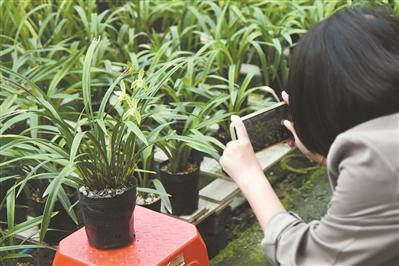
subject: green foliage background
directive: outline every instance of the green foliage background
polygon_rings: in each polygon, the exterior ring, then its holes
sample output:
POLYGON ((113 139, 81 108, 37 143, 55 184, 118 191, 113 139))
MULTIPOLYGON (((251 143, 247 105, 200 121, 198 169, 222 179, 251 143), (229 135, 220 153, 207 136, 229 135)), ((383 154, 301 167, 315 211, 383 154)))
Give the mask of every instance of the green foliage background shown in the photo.
POLYGON ((75 221, 74 204, 68 200, 63 187, 68 186, 73 188, 89 182, 95 187, 110 187, 118 169, 123 168, 124 178, 141 167, 143 171, 138 173, 140 185, 159 190, 159 184, 152 185, 150 175, 154 169, 153 156, 154 147, 158 146, 167 156, 174 171, 184 170, 193 149, 217 158, 223 145, 215 139, 213 125, 217 124, 226 131, 230 114, 243 114, 270 105, 275 101, 267 87, 272 87, 276 93, 284 89, 287 81, 289 54, 297 39, 316 23, 343 8, 360 5, 383 6, 399 16, 399 0, 345 1, 300 0, 288 1, 256 0, 168 0, 99 1, 87 0, 0 0, 0 186, 12 182, 7 194, 0 197, 1 212, 7 211, 7 221, 0 230, 0 264, 27 255, 15 252, 28 246, 18 246, 19 242, 14 239, 15 234, 41 223, 41 240, 45 235, 55 200, 60 201, 75 221), (82 167, 74 161, 88 153, 101 164, 108 150, 106 142, 117 123, 123 123, 123 129, 117 130, 128 144, 137 145, 135 152, 121 146, 122 154, 130 154, 122 165, 104 164, 100 174, 89 173, 84 179, 82 167), (36 220, 17 225, 14 218, 17 198, 33 181, 46 184, 43 196, 47 196, 46 212, 36 220), (85 126, 96 130, 91 141, 85 141, 85 126), (93 149, 96 138, 104 140, 99 149, 93 149), (256 96, 257 105, 247 105, 250 96, 256 96), (98 38, 95 48, 89 49, 92 41, 98 38), (255 70, 246 70, 249 65, 255 66, 255 70), (177 132, 176 125, 182 126, 181 132, 177 132), (112 98, 117 102, 110 105, 112 98))

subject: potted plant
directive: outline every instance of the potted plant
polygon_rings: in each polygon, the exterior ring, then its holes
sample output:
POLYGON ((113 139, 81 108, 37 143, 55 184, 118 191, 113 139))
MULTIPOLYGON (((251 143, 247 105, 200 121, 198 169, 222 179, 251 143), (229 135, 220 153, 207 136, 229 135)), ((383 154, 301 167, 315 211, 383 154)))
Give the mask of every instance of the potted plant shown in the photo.
MULTIPOLYGON (((80 177, 79 200, 82 211, 87 236, 90 244, 98 248, 105 249, 115 248, 129 244, 134 238, 134 221, 133 212, 135 207, 137 179, 133 174, 136 170, 140 152, 139 142, 148 143, 139 127, 141 123, 129 115, 116 116, 112 117, 105 113, 106 105, 113 90, 130 72, 124 70, 109 88, 102 99, 99 109, 96 113, 93 112, 91 102, 90 70, 92 59, 99 40, 94 40, 89 48, 84 62, 82 83, 83 87, 83 98, 86 115, 80 117, 74 127, 69 126, 60 116, 55 123, 64 136, 68 146, 68 153, 70 157, 70 163, 66 165, 62 171, 69 174, 73 171, 80 177)), ((53 181, 49 186, 60 186, 60 182, 53 181)))
MULTIPOLYGON (((159 138, 160 132, 170 124, 165 120, 161 114, 167 110, 165 105, 160 104, 162 96, 158 94, 158 90, 163 82, 154 85, 154 80, 156 70, 152 69, 147 70, 152 75, 147 75, 142 68, 137 72, 137 79, 133 80, 122 80, 120 84, 120 90, 115 92, 110 101, 120 116, 130 116, 140 122, 143 132, 146 136, 148 144, 141 142, 140 151, 140 157, 137 164, 138 168, 136 176, 138 181, 136 203, 142 206, 155 211, 160 211, 162 202, 167 210, 171 211, 171 204, 167 194, 156 172, 156 166, 154 162, 154 148, 159 138), (150 88, 153 92, 149 92, 150 88), (144 88, 144 90, 139 89, 144 88)), ((157 73, 162 73, 164 78, 178 70, 182 64, 181 58, 178 58, 177 67, 175 66, 169 71, 162 66, 157 73)))
POLYGON ((158 66, 147 79, 148 88, 144 83, 141 72, 126 70, 122 72, 106 91, 97 111, 93 111, 91 99, 91 81, 90 77, 92 61, 99 41, 95 39, 90 46, 85 58, 82 73, 82 85, 84 112, 59 112, 41 89, 27 79, 4 67, 0 67, 1 72, 11 77, 19 79, 23 82, 15 82, 10 78, 2 77, 7 84, 17 87, 26 91, 39 108, 36 112, 39 117, 51 121, 52 126, 38 126, 42 130, 57 132, 57 136, 50 140, 37 138, 28 140, 39 146, 36 153, 28 156, 38 160, 37 167, 43 170, 49 171, 50 182, 42 196, 47 198, 41 226, 40 237, 42 241, 50 222, 51 213, 57 200, 62 198, 59 192, 62 185, 79 186, 79 198, 89 242, 99 248, 112 248, 129 244, 134 237, 133 218, 132 213, 135 206, 136 189, 137 183, 134 173, 138 171, 137 166, 141 151, 149 143, 140 128, 141 119, 136 115, 138 110, 145 110, 148 105, 147 99, 151 99, 165 81, 184 64, 183 60, 177 59, 158 66), (125 77, 131 84, 136 86, 134 97, 138 97, 143 101, 139 103, 140 109, 135 110, 134 106, 121 112, 112 108, 106 112, 106 108, 111 95, 117 86, 123 87, 125 77))
POLYGON ((198 208, 199 176, 200 169, 198 160, 192 158, 193 151, 200 151, 218 160, 219 156, 217 148, 223 149, 224 145, 214 138, 203 133, 212 125, 225 118, 225 114, 220 112, 213 116, 209 116, 211 110, 220 104, 224 101, 224 97, 218 97, 209 103, 175 103, 176 108, 171 111, 173 113, 167 115, 172 121, 178 121, 184 125, 178 133, 171 125, 165 132, 163 136, 156 144, 165 154, 168 160, 160 165, 160 176, 167 193, 171 195, 172 214, 177 215, 187 215, 192 213, 198 208))
POLYGON ((135 206, 136 188, 137 182, 134 176, 140 151, 137 149, 139 141, 147 144, 147 140, 139 128, 139 124, 130 117, 111 117, 105 113, 106 104, 113 90, 121 80, 130 73, 126 70, 114 81, 107 91, 97 112, 93 112, 91 102, 91 84, 90 80, 91 64, 98 40, 94 40, 90 46, 84 61, 82 82, 83 90, 84 113, 78 114, 76 121, 72 121, 54 108, 49 100, 40 93, 35 93, 39 88, 30 93, 42 109, 38 110, 39 116, 50 120, 59 132, 58 140, 50 144, 54 153, 60 157, 57 162, 59 171, 57 176, 53 177, 42 196, 47 198, 44 210, 44 218, 41 228, 41 239, 43 239, 50 222, 49 218, 59 195, 63 183, 73 181, 79 185, 79 200, 83 214, 83 218, 89 242, 97 248, 114 248, 129 244, 134 238, 133 218, 132 214, 135 206), (75 173, 79 178, 73 177, 75 173))

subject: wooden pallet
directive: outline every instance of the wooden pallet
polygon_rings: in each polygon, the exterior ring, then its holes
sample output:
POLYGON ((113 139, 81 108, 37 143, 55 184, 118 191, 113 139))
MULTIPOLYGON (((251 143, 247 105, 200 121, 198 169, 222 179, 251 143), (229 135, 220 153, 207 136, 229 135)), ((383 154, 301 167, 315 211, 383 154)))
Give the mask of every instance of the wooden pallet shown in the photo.
MULTIPOLYGON (((215 179, 199 191, 199 206, 197 211, 190 215, 182 216, 173 216, 175 217, 197 225, 212 214, 226 208, 240 192, 239 188, 231 178, 224 173, 220 165, 216 160, 206 157, 205 157, 200 166, 200 177, 205 176, 214 178, 215 179)), ((265 172, 267 170, 273 165, 281 159, 285 155, 293 149, 287 143, 279 143, 256 153, 256 156, 265 172)), ((155 155, 155 159, 159 164, 167 159, 165 155, 160 151, 156 151, 155 155)), ((166 209, 162 208, 162 212, 166 213, 166 209)))

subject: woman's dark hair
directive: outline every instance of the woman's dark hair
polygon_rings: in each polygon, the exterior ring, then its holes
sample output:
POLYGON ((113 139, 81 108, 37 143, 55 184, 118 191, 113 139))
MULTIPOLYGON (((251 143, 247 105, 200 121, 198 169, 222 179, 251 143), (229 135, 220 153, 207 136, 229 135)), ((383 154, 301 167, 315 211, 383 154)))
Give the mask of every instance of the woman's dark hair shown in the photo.
POLYGON ((313 27, 300 39, 293 51, 291 59, 288 82, 288 90, 290 98, 290 108, 294 126, 298 136, 307 148, 322 155, 326 156, 331 145, 337 135, 358 124, 382 116, 399 112, 399 20, 384 9, 372 9, 363 7, 344 10, 337 13, 313 27))

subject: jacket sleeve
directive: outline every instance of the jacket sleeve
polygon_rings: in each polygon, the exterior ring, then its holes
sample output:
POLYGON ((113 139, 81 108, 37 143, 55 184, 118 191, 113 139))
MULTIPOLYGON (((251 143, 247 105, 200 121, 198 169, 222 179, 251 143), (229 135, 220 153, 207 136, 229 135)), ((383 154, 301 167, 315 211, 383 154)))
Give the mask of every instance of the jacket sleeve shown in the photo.
POLYGON ((338 147, 348 147, 334 151, 334 158, 330 164, 338 177, 337 182, 327 214, 319 221, 306 223, 295 214, 290 212, 281 213, 276 215, 269 221, 263 241, 262 246, 271 263, 279 265, 376 265, 397 259, 397 249, 399 242, 399 206, 396 198, 397 192, 397 176, 379 156, 378 152, 367 146, 364 142, 356 140, 348 144, 346 139, 346 145, 338 145, 338 147), (382 172, 383 178, 375 175, 382 172))

